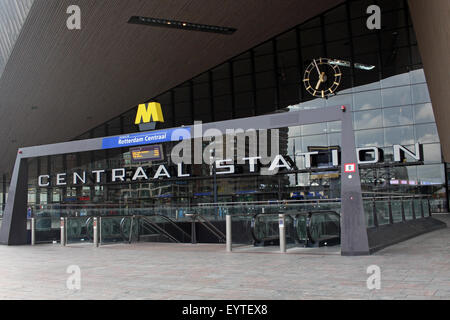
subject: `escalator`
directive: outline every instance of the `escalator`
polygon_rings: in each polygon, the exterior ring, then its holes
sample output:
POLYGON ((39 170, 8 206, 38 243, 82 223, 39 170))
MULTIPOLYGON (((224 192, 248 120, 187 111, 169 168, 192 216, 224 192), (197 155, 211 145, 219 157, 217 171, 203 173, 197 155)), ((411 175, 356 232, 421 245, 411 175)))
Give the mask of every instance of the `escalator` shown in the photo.
MULTIPOLYGON (((285 216, 286 243, 290 243, 300 244, 306 247, 316 247, 331 246, 340 244, 340 218, 339 214, 333 211, 311 211, 309 212, 283 212, 285 216)), ((275 214, 258 214, 254 215, 251 225, 253 244, 257 246, 279 245, 279 228, 278 221, 279 213, 275 214)))
POLYGON ((130 243, 134 241, 164 242, 185 243, 191 242, 191 236, 174 221, 166 216, 157 214, 145 216, 139 216, 123 217, 120 223, 120 231, 123 241, 130 243))
POLYGON ((191 218, 194 225, 198 221, 202 227, 206 229, 209 233, 215 237, 219 243, 225 243, 226 241, 226 236, 221 230, 202 215, 200 214, 186 214, 186 216, 191 218))

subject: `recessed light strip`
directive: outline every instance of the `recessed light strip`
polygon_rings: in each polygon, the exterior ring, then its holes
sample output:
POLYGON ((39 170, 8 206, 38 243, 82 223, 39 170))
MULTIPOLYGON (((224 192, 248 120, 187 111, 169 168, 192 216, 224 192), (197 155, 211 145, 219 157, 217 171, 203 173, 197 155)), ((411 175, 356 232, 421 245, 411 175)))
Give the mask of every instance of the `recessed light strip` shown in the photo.
POLYGON ((147 25, 159 27, 173 28, 178 29, 205 32, 217 33, 229 35, 233 34, 236 30, 235 28, 217 26, 201 24, 179 21, 158 18, 144 17, 137 16, 133 16, 129 19, 128 23, 135 24, 147 25))

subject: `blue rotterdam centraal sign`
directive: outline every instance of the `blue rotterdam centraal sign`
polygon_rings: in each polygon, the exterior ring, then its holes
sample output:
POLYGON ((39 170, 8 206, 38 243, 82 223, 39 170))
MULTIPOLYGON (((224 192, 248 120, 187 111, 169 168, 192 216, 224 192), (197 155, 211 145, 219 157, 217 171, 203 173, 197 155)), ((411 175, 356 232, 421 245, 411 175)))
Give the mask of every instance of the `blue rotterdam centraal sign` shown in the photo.
POLYGON ((191 138, 191 132, 189 126, 188 128, 182 128, 163 130, 154 131, 142 133, 131 134, 119 136, 109 137, 103 138, 102 143, 102 149, 108 149, 141 145, 144 145, 158 143, 173 141, 177 141, 191 138))

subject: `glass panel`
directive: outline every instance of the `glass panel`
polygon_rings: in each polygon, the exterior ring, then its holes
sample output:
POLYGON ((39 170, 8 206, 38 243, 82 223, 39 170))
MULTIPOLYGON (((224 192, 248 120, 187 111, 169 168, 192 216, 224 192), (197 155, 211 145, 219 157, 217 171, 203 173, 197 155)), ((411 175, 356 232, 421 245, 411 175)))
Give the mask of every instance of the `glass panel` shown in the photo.
POLYGON ((390 126, 405 125, 412 124, 413 122, 412 110, 411 106, 404 106, 406 107, 401 107, 389 108, 383 109, 384 121, 384 126, 390 126))
POLYGON ((373 204, 371 200, 365 200, 364 202, 363 200, 363 205, 366 218, 366 225, 368 228, 373 227, 374 227, 373 212, 373 204))
POLYGON ((425 164, 436 163, 441 163, 442 159, 441 150, 441 145, 439 144, 425 144, 421 147, 423 147, 423 151, 424 161, 425 164))
POLYGON ((410 75, 411 83, 414 84, 421 83, 425 83, 426 81, 425 75, 424 73, 424 69, 420 69, 416 70, 410 71, 410 75))
POLYGON ((322 134, 327 132, 327 123, 316 123, 318 124, 303 125, 302 128, 302 135, 307 135, 322 134))
POLYGON ((91 242, 93 242, 93 221, 92 217, 68 217, 66 225, 67 231, 67 243, 91 242))
POLYGON ((382 99, 382 103, 383 107, 397 106, 406 105, 410 105, 411 103, 411 88, 408 86, 402 86, 404 87, 399 87, 383 89, 381 91, 382 99))
POLYGON ((393 221, 394 223, 401 222, 402 220, 402 213, 401 200, 396 199, 392 199, 391 202, 391 208, 393 217, 393 221))
POLYGON ((377 146, 384 146, 384 134, 383 129, 377 129, 373 130, 367 130, 355 131, 356 147, 377 146))
POLYGON ((424 212, 424 217, 429 217, 430 215, 429 200, 427 199, 422 199, 422 205, 424 212))
POLYGON ((354 128, 357 129, 366 129, 382 127, 383 123, 382 109, 376 109, 374 110, 364 111, 358 112, 354 112, 354 128))
POLYGON ((440 142, 437 129, 436 124, 432 123, 434 124, 429 124, 415 125, 414 127, 415 131, 416 141, 420 143, 423 143, 440 142))
POLYGON ((426 103, 424 104, 419 104, 414 106, 415 123, 435 122, 435 120, 431 103, 426 103))
POLYGON ((405 215, 405 219, 407 220, 411 220, 413 219, 413 215, 412 208, 413 202, 409 199, 407 200, 403 200, 403 203, 405 215))
POLYGON ((414 104, 419 103, 424 103, 431 102, 431 101, 428 90, 427 84, 423 84, 416 84, 411 86, 412 94, 412 101, 414 104))
POLYGON ((420 199, 414 199, 414 205, 415 215, 416 219, 418 219, 422 217, 422 200, 420 199))
POLYGON ((378 221, 378 225, 384 225, 389 224, 389 202, 388 200, 384 201, 383 199, 383 201, 377 200, 379 201, 375 201, 375 207, 378 221))
POLYGON ((111 243, 120 242, 126 241, 126 239, 121 231, 121 223, 124 218, 122 217, 101 217, 101 221, 99 224, 101 229, 100 236, 100 242, 103 244, 111 243))
POLYGON ((402 126, 404 127, 399 127, 385 128, 385 146, 391 146, 395 144, 406 145, 410 144, 414 144, 414 139, 413 128, 410 126, 402 126))
POLYGON ((375 90, 373 91, 369 91, 357 93, 356 92, 353 96, 353 110, 355 111, 373 109, 381 108, 382 103, 381 102, 381 91, 379 90, 375 90))

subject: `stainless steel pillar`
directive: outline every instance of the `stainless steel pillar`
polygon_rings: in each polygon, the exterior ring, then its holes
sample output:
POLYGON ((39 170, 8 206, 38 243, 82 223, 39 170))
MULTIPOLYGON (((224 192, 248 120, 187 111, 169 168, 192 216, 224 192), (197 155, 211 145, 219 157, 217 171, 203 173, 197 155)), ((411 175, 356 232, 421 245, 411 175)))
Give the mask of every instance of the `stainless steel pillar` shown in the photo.
POLYGON ((226 217, 226 248, 227 252, 231 252, 232 250, 232 218, 230 214, 227 214, 226 217))
POLYGON ((66 219, 63 217, 61 217, 60 220, 60 242, 62 246, 65 246, 66 244, 66 231, 65 233, 66 228, 65 223, 66 223, 66 219))
POLYGON ((280 251, 281 253, 285 253, 286 251, 286 239, 285 220, 285 215, 283 214, 279 214, 279 235, 280 247, 280 251))
POLYGON ((98 247, 98 230, 97 223, 98 219, 99 218, 95 217, 93 219, 93 243, 95 247, 98 247))
POLYGON ((34 217, 32 218, 31 219, 31 245, 35 245, 35 228, 36 222, 34 217))

